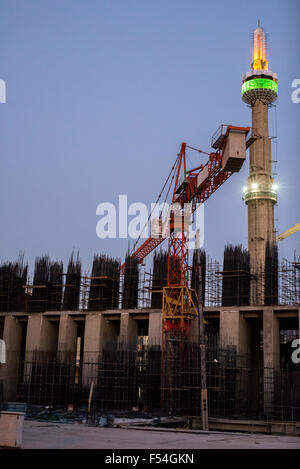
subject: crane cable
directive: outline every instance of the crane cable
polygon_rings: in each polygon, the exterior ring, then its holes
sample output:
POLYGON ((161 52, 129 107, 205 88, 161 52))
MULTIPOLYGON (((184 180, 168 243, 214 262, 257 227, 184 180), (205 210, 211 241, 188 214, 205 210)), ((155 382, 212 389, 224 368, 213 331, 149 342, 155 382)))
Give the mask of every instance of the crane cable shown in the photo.
POLYGON ((151 218, 153 212, 160 199, 167 184, 169 179, 170 179, 172 172, 174 172, 170 184, 165 200, 166 202, 166 199, 169 193, 175 174, 175 170, 178 165, 179 161, 179 156, 178 154, 174 164, 171 169, 169 174, 159 194, 152 210, 142 230, 141 229, 141 233, 135 242, 131 251, 130 255, 132 255, 134 251, 136 246, 139 241, 144 230, 148 223, 151 218))
MULTIPOLYGON (((134 251, 136 246, 139 241, 144 230, 148 223, 151 218, 153 212, 160 199, 165 188, 170 178, 172 173, 173 173, 166 196, 164 202, 165 204, 169 195, 175 175, 175 172, 179 163, 179 157, 180 155, 178 154, 174 164, 171 169, 169 174, 160 192, 152 210, 141 232, 141 233, 135 242, 131 251, 130 255, 132 255, 134 251)), ((186 146, 186 147, 197 152, 208 155, 208 156, 211 154, 202 150, 194 148, 194 147, 187 145, 186 146)), ((192 164, 191 160, 190 161, 192 164)))

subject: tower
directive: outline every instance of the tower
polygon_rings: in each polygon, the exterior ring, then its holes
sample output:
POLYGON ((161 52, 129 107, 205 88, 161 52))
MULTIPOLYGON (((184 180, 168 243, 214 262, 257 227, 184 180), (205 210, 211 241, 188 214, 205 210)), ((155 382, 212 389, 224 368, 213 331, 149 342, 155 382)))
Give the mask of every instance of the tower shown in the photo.
POLYGON ((253 61, 251 65, 251 70, 244 75, 241 92, 242 100, 252 108, 252 132, 256 139, 250 148, 250 160, 248 185, 244 190, 243 198, 248 208, 248 248, 250 255, 251 272, 254 279, 251 283, 251 304, 264 304, 264 290, 263 285, 260 281, 265 264, 265 258, 266 246, 268 242, 273 243, 275 239, 274 232, 274 206, 277 200, 276 186, 272 177, 271 164, 271 143, 268 128, 268 113, 269 107, 277 98, 278 92, 277 75, 268 68, 266 35, 259 22, 253 33, 253 61))

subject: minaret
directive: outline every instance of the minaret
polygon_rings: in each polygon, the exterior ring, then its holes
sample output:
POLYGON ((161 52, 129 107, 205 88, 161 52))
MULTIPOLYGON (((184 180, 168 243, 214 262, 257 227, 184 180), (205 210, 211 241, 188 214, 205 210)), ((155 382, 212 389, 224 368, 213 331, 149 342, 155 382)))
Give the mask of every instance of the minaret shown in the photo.
POLYGON ((264 289, 261 275, 265 266, 265 255, 267 242, 274 243, 274 206, 277 200, 276 186, 272 177, 271 164, 271 143, 268 130, 268 108, 277 98, 278 92, 277 75, 268 69, 266 36, 259 22, 253 33, 253 61, 251 65, 251 70, 244 75, 241 94, 244 102, 251 106, 252 112, 252 134, 256 139, 250 148, 250 161, 248 185, 244 190, 243 198, 248 207, 248 248, 250 256, 251 273, 258 278, 251 282, 251 304, 264 304, 264 289))

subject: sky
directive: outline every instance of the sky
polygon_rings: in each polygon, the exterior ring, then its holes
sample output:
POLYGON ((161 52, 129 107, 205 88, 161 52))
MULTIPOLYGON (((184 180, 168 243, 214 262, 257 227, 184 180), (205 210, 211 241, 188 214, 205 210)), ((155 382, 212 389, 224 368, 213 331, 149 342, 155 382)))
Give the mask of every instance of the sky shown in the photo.
MULTIPOLYGON (((96 234, 96 207, 103 202, 118 203, 119 194, 127 194, 129 203, 142 202, 148 205, 155 201, 175 159, 182 141, 209 152, 211 137, 220 124, 251 125, 251 111, 240 99, 241 76, 251 68, 251 34, 259 18, 268 36, 270 68, 279 75, 279 97, 276 108, 270 109, 270 135, 278 136, 272 145, 273 160, 277 154, 276 181, 279 186, 276 213, 276 229, 281 233, 299 221, 300 134, 299 129, 300 104, 292 103, 292 81, 300 77, 299 38, 299 22, 300 4, 298 0, 247 1, 151 0, 0 0, 0 78, 6 82, 6 104, 0 104, 1 138, 0 179, 1 226, 0 237, 0 261, 15 260, 21 250, 31 269, 36 256, 47 254, 54 260, 61 259, 66 263, 73 249, 79 250, 85 272, 91 268, 93 254, 102 253, 123 259, 128 248, 128 239, 99 239, 96 234)), ((247 209, 242 199, 242 188, 247 184, 248 160, 241 171, 230 178, 205 204, 205 249, 211 258, 221 260, 225 243, 247 245, 247 209)), ((299 254, 300 236, 300 232, 279 243, 280 257, 291 258, 295 250, 299 254)))

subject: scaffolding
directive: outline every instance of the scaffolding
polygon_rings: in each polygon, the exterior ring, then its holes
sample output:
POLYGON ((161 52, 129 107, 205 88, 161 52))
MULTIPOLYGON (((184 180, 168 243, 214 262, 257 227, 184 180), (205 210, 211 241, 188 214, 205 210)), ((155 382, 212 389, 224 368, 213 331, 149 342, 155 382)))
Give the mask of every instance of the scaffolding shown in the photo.
POLYGON ((273 269, 259 269, 253 274, 246 270, 225 270, 219 262, 208 259, 206 271, 205 296, 205 306, 217 307, 224 306, 246 306, 251 304, 249 297, 249 284, 255 293, 255 297, 263 299, 261 305, 300 305, 300 258, 295 258, 293 262, 283 259, 280 264, 273 269))
POLYGON ((280 304, 300 304, 300 257, 294 256, 294 261, 289 261, 286 259, 283 260, 281 266, 279 278, 279 300, 280 304))
MULTIPOLYGON (((22 263, 7 263, 0 265, 0 312, 35 312, 68 310, 95 311, 125 309, 138 309, 161 308, 162 292, 166 282, 166 255, 157 258, 152 269, 135 266, 120 272, 120 261, 104 256, 95 256, 92 270, 81 275, 81 262, 72 256, 66 273, 61 262, 51 261, 48 256, 37 258, 33 276, 28 276, 27 266, 22 263)), ((261 298, 261 305, 300 305, 300 257, 294 256, 293 262, 284 258, 278 265, 275 254, 270 251, 266 259, 266 267, 251 273, 246 263, 228 265, 228 262, 223 264, 214 260, 202 253, 202 288, 205 307, 234 306, 246 306, 252 303, 249 297, 249 284, 256 298, 261 298)), ((189 287, 195 290, 195 262, 188 268, 191 272, 189 287)))

